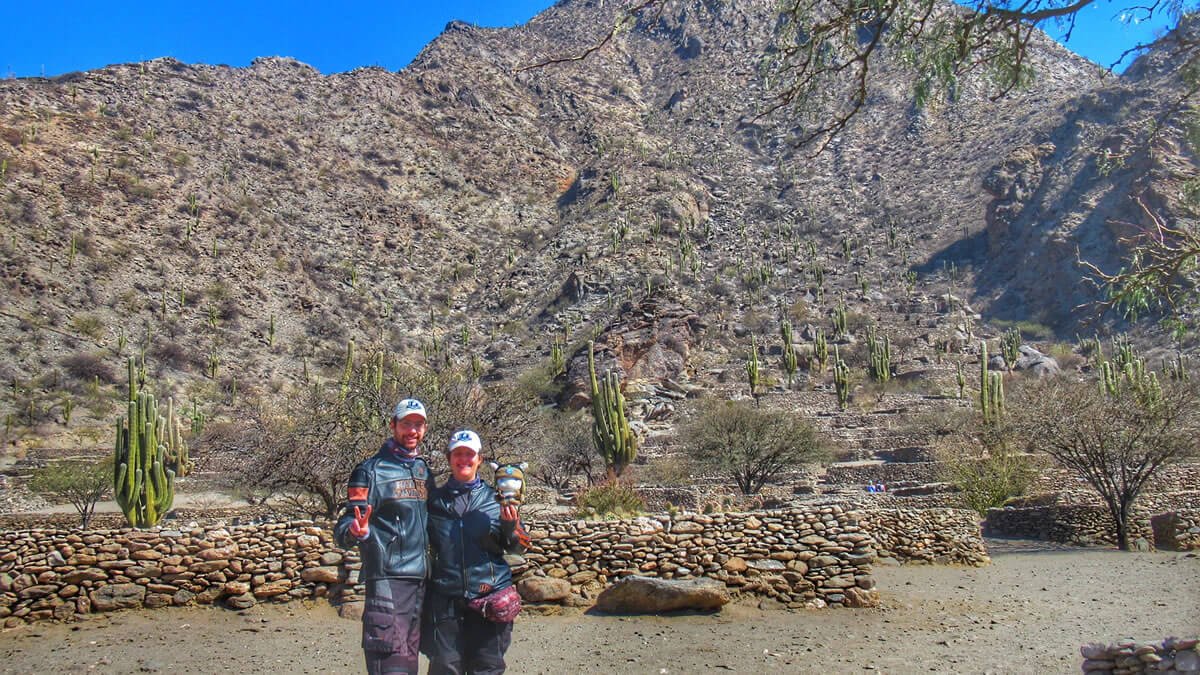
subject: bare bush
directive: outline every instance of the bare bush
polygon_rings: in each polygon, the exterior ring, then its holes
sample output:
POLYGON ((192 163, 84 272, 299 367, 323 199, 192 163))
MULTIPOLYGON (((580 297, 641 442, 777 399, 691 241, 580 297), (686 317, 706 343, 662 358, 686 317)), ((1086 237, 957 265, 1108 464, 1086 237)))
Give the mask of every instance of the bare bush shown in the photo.
POLYGON ((746 495, 758 494, 764 485, 798 464, 828 461, 829 454, 813 428, 793 414, 785 411, 760 408, 743 401, 710 400, 700 403, 691 414, 681 433, 689 454, 696 460, 728 475, 746 495))
POLYGON ((534 419, 535 404, 507 387, 485 388, 457 368, 437 370, 396 362, 380 363, 381 354, 367 354, 347 379, 309 386, 273 403, 250 405, 244 410, 242 432, 225 442, 248 450, 242 487, 290 495, 299 510, 315 508, 306 501, 315 497, 327 517, 336 517, 342 503, 347 478, 354 467, 377 449, 388 433, 386 426, 396 400, 417 397, 428 409, 428 429, 422 451, 436 471, 444 466, 442 447, 453 431, 470 427, 483 437, 485 455, 499 462, 519 461, 525 450, 526 434, 534 419))
POLYGON ((1057 378, 1027 383, 1017 406, 1010 407, 1028 449, 1044 452, 1089 484, 1101 498, 1115 524, 1115 538, 1120 549, 1129 550, 1129 521, 1137 498, 1162 466, 1196 454, 1200 437, 1199 397, 1196 383, 1168 380, 1160 385, 1152 378, 1132 379, 1122 376, 1112 390, 1099 387, 1095 381, 1073 381, 1057 378))
POLYGON ((581 484, 592 486, 604 475, 604 464, 592 442, 590 417, 581 412, 572 414, 548 412, 543 414, 529 436, 528 444, 530 468, 528 473, 532 478, 561 493, 566 492, 581 484))

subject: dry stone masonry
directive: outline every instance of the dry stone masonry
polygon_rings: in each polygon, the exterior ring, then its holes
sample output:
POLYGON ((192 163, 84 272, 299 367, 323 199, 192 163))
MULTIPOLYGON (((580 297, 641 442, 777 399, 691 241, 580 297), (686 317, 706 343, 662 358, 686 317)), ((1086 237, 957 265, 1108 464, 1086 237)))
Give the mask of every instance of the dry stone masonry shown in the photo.
POLYGON ((801 509, 724 514, 644 517, 626 521, 597 522, 577 521, 555 524, 553 529, 532 529, 534 544, 526 556, 527 564, 518 569, 520 588, 529 600, 552 593, 556 599, 570 604, 587 605, 612 581, 635 574, 670 579, 712 578, 742 592, 766 595, 793 607, 870 606, 877 602, 870 570, 876 554, 873 539, 859 523, 859 514, 834 505, 801 509), (561 580, 557 585, 542 578, 561 580))
MULTIPOLYGON (((548 610, 564 605, 591 606, 604 588, 633 575, 672 580, 701 579, 718 582, 731 592, 771 597, 790 607, 872 606, 878 602, 870 569, 879 551, 901 560, 979 564, 987 561, 973 514, 948 509, 849 511, 839 505, 818 505, 782 510, 707 515, 657 516, 606 522, 584 521, 529 523, 534 545, 516 568, 518 588, 527 601, 548 610)), ((0 533, 0 619, 7 628, 38 620, 70 620, 78 615, 127 608, 216 603, 239 610, 258 603, 325 598, 340 606, 345 616, 354 616, 361 607, 360 561, 356 552, 336 548, 329 529, 309 520, 225 527, 219 526, 145 530, 107 530, 31 529, 0 533)))
POLYGON ((970 510, 941 508, 919 509, 880 508, 862 511, 861 525, 876 539, 880 555, 906 562, 921 562, 939 564, 956 564, 980 566, 991 562, 980 534, 979 516, 970 510))
POLYGON ((358 561, 334 547, 330 531, 309 521, 226 528, 219 527, 172 530, 110 530, 80 531, 48 529, 4 532, 0 546, 0 617, 7 628, 29 621, 51 619, 68 620, 79 614, 135 607, 153 608, 172 605, 223 603, 231 608, 245 608, 260 602, 324 597, 345 578, 345 567, 358 561))
POLYGON ((1200 673, 1200 652, 1196 651, 1200 640, 1194 638, 1188 639, 1168 638, 1158 643, 1147 643, 1127 641, 1107 645, 1096 643, 1084 645, 1080 650, 1083 657, 1082 672, 1103 675, 1133 675, 1155 673, 1200 673))

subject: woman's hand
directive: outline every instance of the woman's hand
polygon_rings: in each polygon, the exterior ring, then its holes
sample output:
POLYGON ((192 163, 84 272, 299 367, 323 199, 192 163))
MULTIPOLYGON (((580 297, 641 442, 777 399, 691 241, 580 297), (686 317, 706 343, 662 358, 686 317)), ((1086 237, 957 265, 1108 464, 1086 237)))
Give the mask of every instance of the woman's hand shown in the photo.
POLYGON ((500 515, 501 521, 516 522, 519 518, 517 505, 513 504, 506 504, 501 506, 500 515))

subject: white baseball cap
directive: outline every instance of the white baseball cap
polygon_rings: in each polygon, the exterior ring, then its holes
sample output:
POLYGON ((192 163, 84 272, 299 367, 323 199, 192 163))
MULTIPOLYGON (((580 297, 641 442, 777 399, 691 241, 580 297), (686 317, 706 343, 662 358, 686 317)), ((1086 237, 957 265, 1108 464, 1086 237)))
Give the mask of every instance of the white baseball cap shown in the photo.
POLYGON ((474 431, 468 430, 461 430, 452 434, 447 450, 448 454, 458 447, 467 447, 473 450, 477 454, 481 453, 482 445, 480 437, 474 431))
POLYGON ((424 405, 418 399, 405 399, 398 402, 393 413, 393 419, 401 419, 410 415, 418 415, 423 419, 428 419, 424 405))

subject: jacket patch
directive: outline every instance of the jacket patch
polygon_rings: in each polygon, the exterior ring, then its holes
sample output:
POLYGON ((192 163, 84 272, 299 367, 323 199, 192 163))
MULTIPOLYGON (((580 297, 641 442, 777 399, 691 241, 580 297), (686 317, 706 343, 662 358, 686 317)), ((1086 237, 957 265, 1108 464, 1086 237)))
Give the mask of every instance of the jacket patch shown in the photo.
POLYGON ((493 588, 490 584, 486 583, 480 583, 479 588, 479 594, 487 594, 491 592, 493 588))
POLYGON ((427 497, 427 487, 424 481, 420 481, 412 479, 402 479, 391 482, 391 497, 395 499, 406 500, 419 500, 424 501, 427 497))
POLYGON ((351 501, 363 501, 367 500, 369 488, 365 487, 349 487, 348 492, 348 499, 351 501))

